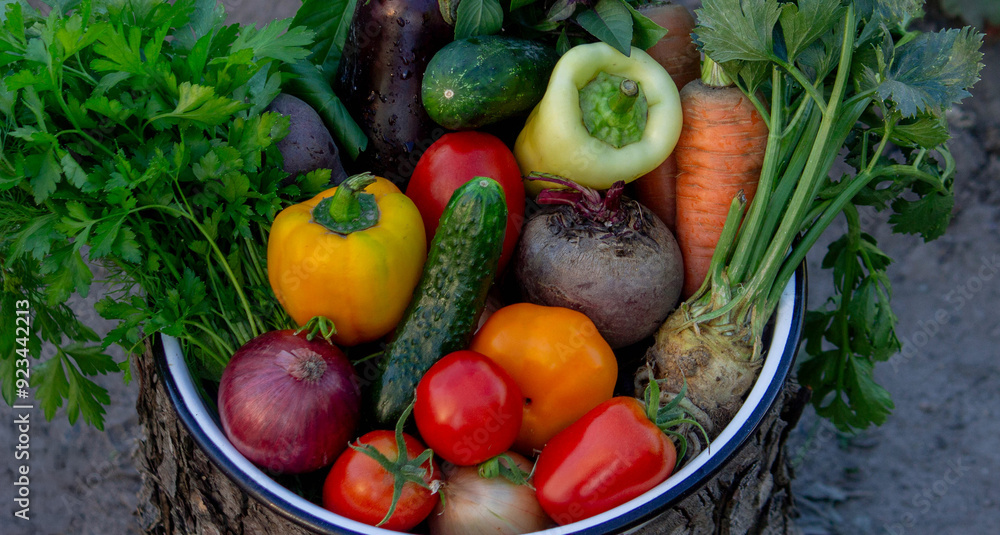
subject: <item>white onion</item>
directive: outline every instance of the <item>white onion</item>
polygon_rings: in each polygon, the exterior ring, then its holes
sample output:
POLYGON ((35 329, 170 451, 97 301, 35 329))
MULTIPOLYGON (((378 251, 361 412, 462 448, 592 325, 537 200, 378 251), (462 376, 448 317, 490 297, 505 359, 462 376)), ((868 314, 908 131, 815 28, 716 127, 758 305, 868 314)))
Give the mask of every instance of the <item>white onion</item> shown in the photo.
MULTIPOLYGON (((491 534, 516 535, 546 529, 554 525, 538 503, 534 489, 527 485, 516 485, 503 477, 487 478, 481 477, 476 466, 459 466, 449 465, 444 467, 445 479, 440 491, 444 497, 444 504, 439 502, 435 510, 429 517, 430 535, 470 535, 491 534)), ((530 472, 532 465, 525 457, 513 452, 506 452, 522 470, 530 472)))

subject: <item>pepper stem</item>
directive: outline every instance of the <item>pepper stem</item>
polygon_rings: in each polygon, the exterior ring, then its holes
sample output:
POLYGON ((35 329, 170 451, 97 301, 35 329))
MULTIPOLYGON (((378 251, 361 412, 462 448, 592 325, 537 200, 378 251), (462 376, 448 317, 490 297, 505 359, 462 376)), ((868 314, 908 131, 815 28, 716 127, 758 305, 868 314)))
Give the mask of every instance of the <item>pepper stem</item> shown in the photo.
POLYGON ((638 82, 627 78, 602 71, 592 80, 579 90, 579 102, 584 125, 591 136, 617 148, 642 140, 648 116, 648 105, 642 88, 638 82))
POLYGON ((637 83, 630 79, 624 78, 619 85, 619 89, 617 93, 613 95, 609 104, 612 111, 619 114, 625 114, 629 112, 636 103, 639 93, 639 87, 637 83))
POLYGON ((315 222, 334 232, 345 235, 372 227, 379 222, 379 209, 373 195, 362 191, 369 185, 375 182, 375 177, 370 173, 362 173, 346 179, 337 189, 333 196, 325 198, 318 203, 311 213, 315 222))

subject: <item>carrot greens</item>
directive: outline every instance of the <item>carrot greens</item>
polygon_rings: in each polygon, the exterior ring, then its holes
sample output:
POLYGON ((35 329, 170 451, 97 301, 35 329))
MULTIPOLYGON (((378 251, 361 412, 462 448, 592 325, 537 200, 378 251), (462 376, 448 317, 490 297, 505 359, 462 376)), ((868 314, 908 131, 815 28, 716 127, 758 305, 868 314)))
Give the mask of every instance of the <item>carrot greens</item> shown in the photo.
MULTIPOLYGON (((926 241, 939 237, 947 227, 952 209, 955 166, 949 150, 946 110, 966 97, 980 74, 982 36, 969 28, 925 32, 909 28, 922 14, 922 0, 705 0, 697 13, 696 41, 706 55, 719 63, 757 107, 770 130, 758 191, 744 214, 736 201, 727 224, 734 239, 720 241, 705 283, 664 326, 649 357, 661 375, 669 375, 671 355, 690 354, 691 347, 677 342, 684 329, 715 332, 715 338, 728 338, 751 373, 760 361, 762 333, 792 275, 829 225, 843 215, 848 232, 831 245, 822 265, 832 269, 837 292, 822 307, 807 314, 805 330, 807 356, 800 366, 798 380, 812 388, 816 410, 843 430, 855 430, 883 422, 893 406, 888 392, 873 380, 874 365, 901 349, 890 304, 891 289, 886 270, 891 260, 861 228, 859 206, 893 211, 889 221, 895 232, 921 235, 926 241)), ((698 379, 688 378, 692 398, 724 399, 720 389, 698 393, 698 379)))

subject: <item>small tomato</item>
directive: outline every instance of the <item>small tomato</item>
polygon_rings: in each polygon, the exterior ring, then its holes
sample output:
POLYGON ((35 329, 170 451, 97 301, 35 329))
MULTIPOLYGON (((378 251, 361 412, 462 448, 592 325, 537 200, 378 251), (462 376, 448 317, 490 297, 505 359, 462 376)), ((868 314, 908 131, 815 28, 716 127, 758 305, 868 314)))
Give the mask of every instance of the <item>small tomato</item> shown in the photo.
POLYGON ((470 348, 491 358, 513 377, 525 398, 522 425, 513 449, 530 456, 557 433, 612 396, 617 379, 617 360, 610 346, 599 334, 593 322, 582 313, 567 308, 545 306, 528 303, 518 303, 501 308, 492 314, 473 338, 470 348))
POLYGON ((678 456, 672 441, 648 418, 644 404, 632 397, 616 397, 601 404, 551 439, 539 455, 534 477, 539 502, 550 517, 561 525, 581 520, 611 509, 640 495, 665 480, 673 470, 678 456))
POLYGON ((461 466, 478 464, 504 452, 513 444, 521 427, 523 399, 520 389, 514 380, 504 369, 482 354, 466 350, 447 354, 427 371, 417 386, 414 410, 415 421, 422 438, 437 455, 454 464, 461 466))
MULTIPOLYGON (((425 472, 422 482, 424 486, 412 481, 405 482, 393 513, 385 522, 380 524, 390 510, 396 478, 402 476, 388 471, 375 458, 359 449, 369 445, 391 462, 396 462, 400 455, 395 434, 387 430, 377 430, 365 434, 357 440, 355 445, 344 451, 336 460, 326 478, 323 489, 323 507, 335 513, 357 521, 391 530, 406 531, 423 521, 435 507, 438 497, 428 488, 433 480, 441 480, 441 473, 431 458, 419 465, 425 472)), ((426 448, 418 439, 403 433, 406 458, 411 461, 417 459, 426 448)))
POLYGON ((406 189, 406 194, 418 208, 423 219, 427 242, 432 240, 445 207, 456 189, 477 176, 491 177, 503 187, 508 211, 506 231, 498 270, 502 271, 513 254, 524 218, 525 194, 521 173, 513 154, 500 139, 490 134, 474 131, 463 131, 445 134, 431 145, 419 159, 406 189))

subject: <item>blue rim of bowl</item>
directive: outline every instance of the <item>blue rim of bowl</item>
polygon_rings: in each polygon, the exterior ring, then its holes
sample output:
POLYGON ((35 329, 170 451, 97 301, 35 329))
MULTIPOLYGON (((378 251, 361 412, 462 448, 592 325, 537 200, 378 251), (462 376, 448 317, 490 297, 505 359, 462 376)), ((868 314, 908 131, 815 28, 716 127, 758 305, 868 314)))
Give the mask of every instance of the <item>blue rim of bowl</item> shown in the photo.
MULTIPOLYGON (((756 430, 778 397, 789 374, 798 350, 806 307, 807 281, 804 263, 795 272, 791 322, 789 328, 788 340, 795 343, 786 343, 779 360, 777 371, 757 405, 728 442, 710 456, 708 460, 681 482, 650 500, 609 520, 577 530, 565 530, 572 525, 563 526, 561 532, 582 535, 594 535, 623 532, 649 521, 668 507, 695 492, 722 468, 756 430)), ((348 535, 367 535, 362 532, 351 530, 305 511, 285 498, 276 494, 246 473, 208 436, 189 407, 184 403, 176 377, 169 369, 161 336, 157 335, 154 340, 152 352, 166 389, 179 418, 193 439, 214 465, 247 494, 291 522, 314 532, 348 535)))

